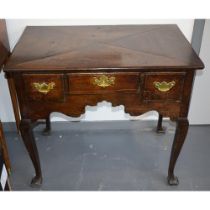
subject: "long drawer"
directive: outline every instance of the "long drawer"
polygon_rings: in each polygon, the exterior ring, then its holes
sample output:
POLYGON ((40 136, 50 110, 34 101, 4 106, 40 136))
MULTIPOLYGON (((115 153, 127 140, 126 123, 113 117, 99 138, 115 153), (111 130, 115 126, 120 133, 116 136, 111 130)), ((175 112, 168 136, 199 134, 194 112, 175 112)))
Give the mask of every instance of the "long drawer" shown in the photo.
POLYGON ((113 74, 109 73, 105 73, 101 74, 68 74, 69 93, 72 94, 100 94, 116 92, 125 92, 123 93, 137 92, 139 88, 140 84, 140 78, 138 73, 117 73, 113 74))

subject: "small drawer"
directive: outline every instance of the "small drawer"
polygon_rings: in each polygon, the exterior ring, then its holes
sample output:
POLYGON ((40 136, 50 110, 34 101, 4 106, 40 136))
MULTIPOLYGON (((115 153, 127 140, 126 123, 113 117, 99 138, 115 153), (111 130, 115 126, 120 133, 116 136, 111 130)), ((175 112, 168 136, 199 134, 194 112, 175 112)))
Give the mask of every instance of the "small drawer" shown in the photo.
POLYGON ((69 87, 69 93, 72 94, 99 94, 123 91, 124 93, 137 92, 139 87, 139 74, 137 73, 114 73, 116 74, 108 73, 100 73, 96 74, 92 73, 94 74, 70 74, 68 75, 69 87))
POLYGON ((23 78, 26 96, 25 97, 30 100, 39 101, 63 101, 64 99, 64 84, 63 75, 61 74, 23 74, 22 77, 23 78))
POLYGON ((184 78, 185 73, 156 73, 148 73, 144 75, 144 80, 143 99, 146 100, 169 100, 180 101, 181 99, 183 88, 184 80, 185 76, 184 78))

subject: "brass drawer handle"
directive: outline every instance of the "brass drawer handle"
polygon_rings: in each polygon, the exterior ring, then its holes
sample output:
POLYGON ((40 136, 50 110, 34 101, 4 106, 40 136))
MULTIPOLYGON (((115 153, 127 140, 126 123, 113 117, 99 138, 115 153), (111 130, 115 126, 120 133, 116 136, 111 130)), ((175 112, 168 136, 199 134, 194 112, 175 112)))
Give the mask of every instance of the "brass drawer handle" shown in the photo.
POLYGON ((115 84, 115 78, 114 76, 110 77, 109 77, 105 75, 102 75, 98 77, 93 77, 92 84, 96 85, 103 88, 110 86, 115 84))
POLYGON ((176 82, 174 81, 168 82, 162 81, 164 82, 158 82, 156 81, 152 84, 154 84, 155 88, 162 92, 166 92, 173 88, 175 86, 176 82))
POLYGON ((55 84, 56 83, 52 82, 48 83, 48 84, 44 82, 42 83, 41 83, 36 82, 32 83, 32 86, 39 92, 43 94, 46 94, 49 93, 53 88, 54 90, 55 84))

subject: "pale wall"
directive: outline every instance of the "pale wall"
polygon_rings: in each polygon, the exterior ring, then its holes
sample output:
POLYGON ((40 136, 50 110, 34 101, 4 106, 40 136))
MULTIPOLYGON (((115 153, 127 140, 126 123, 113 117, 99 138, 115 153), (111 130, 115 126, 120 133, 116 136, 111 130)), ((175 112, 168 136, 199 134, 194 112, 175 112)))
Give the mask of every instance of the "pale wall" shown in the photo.
POLYGON ((191 105, 189 115, 189 117, 191 124, 210 124, 210 72, 210 20, 206 20, 204 30, 202 43, 201 47, 200 56, 205 65, 205 67, 204 71, 198 71, 196 75, 196 79, 195 79, 192 97, 191 101, 191 105))

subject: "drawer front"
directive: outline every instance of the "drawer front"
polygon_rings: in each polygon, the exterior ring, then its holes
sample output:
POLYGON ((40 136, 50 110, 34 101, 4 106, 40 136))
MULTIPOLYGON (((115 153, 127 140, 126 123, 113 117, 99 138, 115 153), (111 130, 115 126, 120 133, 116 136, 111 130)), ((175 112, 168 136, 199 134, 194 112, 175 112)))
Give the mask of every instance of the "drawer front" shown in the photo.
POLYGON ((183 89, 184 79, 185 73, 147 73, 149 74, 145 74, 144 80, 144 84, 143 99, 146 100, 169 100, 180 101, 181 99, 183 89))
POLYGON ((108 73, 100 74, 102 73, 98 74, 70 74, 68 75, 69 87, 69 93, 72 94, 86 94, 84 93, 92 94, 99 94, 124 91, 124 93, 137 92, 140 84, 140 80, 139 73, 114 73, 116 74, 108 73))
POLYGON ((63 75, 61 74, 23 74, 22 77, 23 79, 26 96, 25 97, 30 100, 39 101, 63 101, 64 99, 64 84, 63 75))

